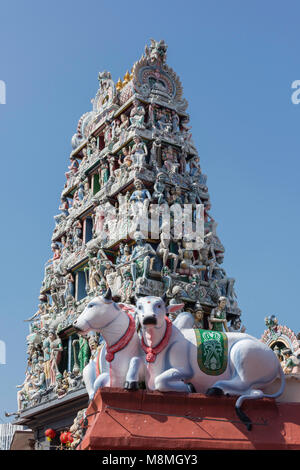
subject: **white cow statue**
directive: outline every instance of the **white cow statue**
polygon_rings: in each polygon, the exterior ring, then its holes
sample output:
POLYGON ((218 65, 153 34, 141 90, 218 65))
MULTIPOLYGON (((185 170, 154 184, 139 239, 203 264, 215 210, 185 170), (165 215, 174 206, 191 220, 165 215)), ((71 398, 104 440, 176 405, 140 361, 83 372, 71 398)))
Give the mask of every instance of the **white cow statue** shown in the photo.
POLYGON ((149 296, 139 298, 136 303, 136 311, 142 330, 142 347, 145 353, 146 370, 145 375, 146 386, 148 390, 188 392, 194 391, 211 395, 239 395, 235 407, 238 415, 250 431, 252 425, 251 421, 241 409, 242 402, 246 399, 253 399, 265 397, 275 398, 281 395, 284 389, 285 381, 281 366, 276 356, 272 350, 259 340, 247 334, 241 333, 221 333, 208 330, 197 330, 187 327, 180 320, 181 313, 173 323, 165 316, 181 309, 183 304, 170 305, 166 307, 163 299, 159 297, 149 296), (263 392, 264 388, 274 381, 278 377, 282 378, 279 391, 272 395, 268 395, 263 392))
POLYGON ((83 378, 90 400, 92 400, 98 388, 103 387, 120 387, 132 390, 138 388, 138 382, 143 380, 142 370, 143 364, 141 357, 142 353, 134 319, 130 312, 134 312, 134 308, 126 305, 113 302, 109 288, 104 296, 96 297, 90 301, 84 310, 73 324, 74 327, 79 334, 85 335, 90 331, 100 332, 105 341, 105 347, 102 348, 95 359, 90 361, 83 371, 83 378))

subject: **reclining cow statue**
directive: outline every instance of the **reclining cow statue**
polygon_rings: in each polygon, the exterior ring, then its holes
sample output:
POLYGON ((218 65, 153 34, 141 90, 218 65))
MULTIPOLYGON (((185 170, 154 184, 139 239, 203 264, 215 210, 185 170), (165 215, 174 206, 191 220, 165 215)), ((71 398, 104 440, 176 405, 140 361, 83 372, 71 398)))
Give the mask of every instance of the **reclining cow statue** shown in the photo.
POLYGON ((82 335, 86 335, 89 331, 100 332, 105 342, 104 347, 100 349, 95 359, 91 360, 87 366, 83 369, 83 378, 90 400, 92 400, 98 388, 105 387, 124 387, 129 390, 138 388, 138 382, 143 381, 140 340, 137 333, 135 321, 130 311, 134 312, 134 308, 126 305, 113 302, 109 288, 105 295, 96 297, 90 301, 84 310, 73 324, 77 332, 82 335))
POLYGON ((136 307, 137 316, 142 329, 142 347, 145 353, 146 369, 146 388, 152 390, 187 392, 194 391, 211 395, 240 395, 235 406, 237 414, 250 431, 251 427, 251 421, 241 409, 242 402, 246 399, 253 399, 265 397, 276 398, 283 393, 285 382, 283 371, 275 354, 270 348, 256 338, 244 333, 223 333, 207 330, 199 330, 183 327, 179 329, 166 315, 182 308, 183 304, 166 306, 162 298, 158 297, 142 297, 137 300, 136 307), (263 389, 272 383, 277 377, 281 377, 281 385, 277 393, 270 395, 264 393, 263 389))
POLYGON ((106 354, 110 367, 104 360, 105 350, 102 354, 102 372, 97 379, 95 374, 96 366, 89 364, 84 372, 84 379, 90 397, 92 399, 97 388, 105 386, 115 386, 136 389, 139 381, 144 380, 148 390, 206 393, 208 395, 239 395, 235 407, 238 416, 250 431, 252 424, 241 408, 244 399, 255 399, 265 397, 276 398, 283 393, 285 382, 283 371, 277 358, 273 351, 263 343, 248 334, 240 333, 224 333, 208 330, 198 330, 191 327, 190 313, 182 312, 173 323, 167 316, 182 309, 184 304, 171 304, 167 307, 161 297, 148 296, 137 299, 136 306, 127 307, 135 314, 141 329, 141 338, 135 331, 130 338, 127 333, 130 323, 128 319, 132 316, 112 301, 110 291, 106 296, 93 299, 78 318, 74 325, 79 333, 86 333, 91 330, 100 331, 106 342, 108 352, 117 344, 126 343, 125 347, 117 351, 114 358, 106 354), (279 391, 271 395, 264 393, 264 389, 278 377, 282 378, 279 391))

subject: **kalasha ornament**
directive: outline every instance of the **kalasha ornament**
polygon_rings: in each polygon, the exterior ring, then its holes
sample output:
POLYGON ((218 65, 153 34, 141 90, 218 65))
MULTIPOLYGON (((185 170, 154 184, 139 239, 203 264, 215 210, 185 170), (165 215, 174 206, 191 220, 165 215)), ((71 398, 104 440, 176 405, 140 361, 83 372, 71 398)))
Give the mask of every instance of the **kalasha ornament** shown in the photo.
POLYGON ((45 431, 45 435, 48 441, 52 441, 56 435, 56 432, 52 429, 50 428, 45 431))

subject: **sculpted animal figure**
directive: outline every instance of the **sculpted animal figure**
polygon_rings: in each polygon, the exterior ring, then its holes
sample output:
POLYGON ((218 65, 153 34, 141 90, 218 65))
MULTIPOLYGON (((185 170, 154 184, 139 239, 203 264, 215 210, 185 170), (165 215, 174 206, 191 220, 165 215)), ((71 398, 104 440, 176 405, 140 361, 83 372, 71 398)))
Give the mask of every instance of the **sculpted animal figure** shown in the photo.
POLYGON ((146 371, 146 387, 151 390, 189 392, 194 391, 211 395, 239 395, 235 406, 237 414, 250 431, 252 422, 241 409, 242 402, 246 399, 253 399, 265 397, 271 397, 275 398, 282 394, 285 384, 284 374, 277 358, 273 351, 263 343, 248 334, 240 333, 219 333, 208 330, 197 330, 180 325, 180 314, 173 324, 166 315, 182 308, 184 304, 177 304, 166 307, 162 298, 151 296, 139 298, 136 303, 136 310, 142 330, 142 347, 145 353, 146 371), (277 393, 270 395, 264 394, 263 389, 279 376, 281 380, 281 386, 277 393), (220 338, 224 341, 225 349, 222 357, 222 346, 220 338))
POLYGON ((84 369, 83 374, 83 378, 90 400, 92 400, 97 389, 101 387, 124 387, 130 390, 138 388, 138 383, 142 378, 142 368, 143 364, 141 357, 140 341, 136 329, 135 321, 131 314, 127 310, 127 306, 120 304, 124 309, 121 308, 112 300, 110 288, 105 295, 97 297, 91 300, 84 310, 73 324, 77 332, 82 335, 86 335, 90 331, 100 332, 105 341, 105 347, 101 349, 95 360, 92 360, 84 369))

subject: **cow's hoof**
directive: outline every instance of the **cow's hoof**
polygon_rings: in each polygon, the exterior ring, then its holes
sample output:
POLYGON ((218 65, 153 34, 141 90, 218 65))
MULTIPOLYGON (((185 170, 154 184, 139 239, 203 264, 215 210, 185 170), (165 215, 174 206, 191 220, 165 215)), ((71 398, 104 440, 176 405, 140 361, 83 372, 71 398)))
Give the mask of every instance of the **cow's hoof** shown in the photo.
POLYGON ((217 387, 213 387, 209 388, 206 392, 206 395, 209 396, 220 396, 224 395, 224 393, 222 389, 217 387))
POLYGON ((139 389, 138 382, 136 381, 131 381, 133 382, 126 381, 124 384, 124 389, 132 391, 138 390, 139 389))
POLYGON ((236 413, 239 418, 245 425, 248 431, 251 431, 252 427, 252 422, 249 417, 245 414, 241 408, 237 407, 235 407, 236 413))
POLYGON ((192 383, 187 383, 187 384, 189 391, 188 393, 196 393, 196 390, 192 383))

